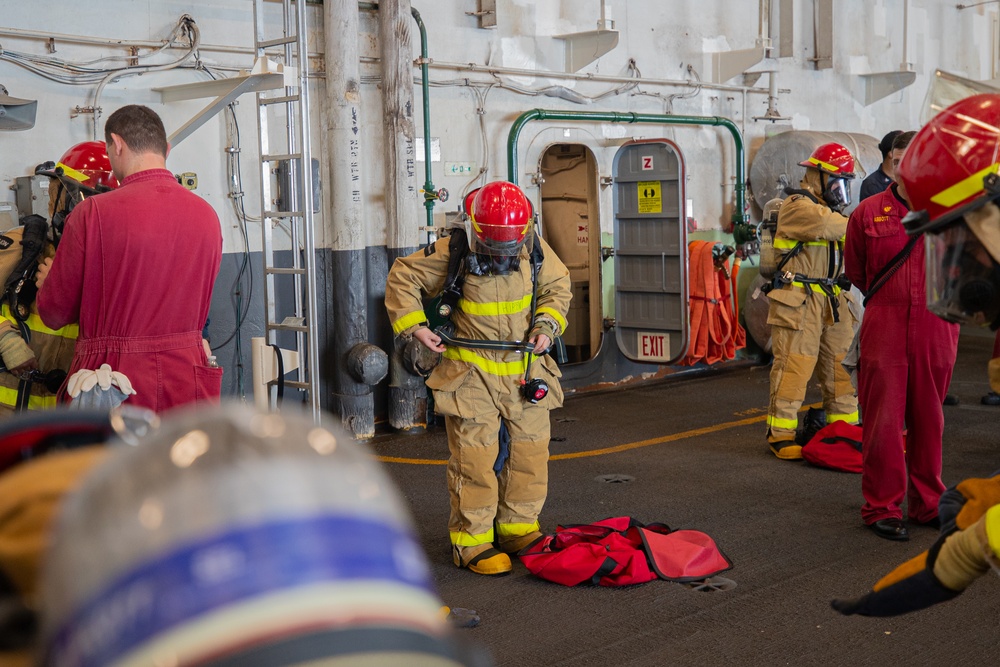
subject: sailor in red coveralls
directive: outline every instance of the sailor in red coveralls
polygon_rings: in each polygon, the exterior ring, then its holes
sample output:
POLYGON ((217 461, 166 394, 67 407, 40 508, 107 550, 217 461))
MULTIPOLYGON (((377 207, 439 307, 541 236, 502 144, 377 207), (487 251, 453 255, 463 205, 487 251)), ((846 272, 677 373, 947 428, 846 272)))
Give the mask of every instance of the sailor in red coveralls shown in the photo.
POLYGON ((175 406, 200 401, 218 402, 221 392, 222 368, 210 366, 201 340, 221 259, 222 243, 220 221, 211 206, 200 197, 182 187, 164 165, 169 148, 161 120, 151 109, 131 104, 111 114, 104 127, 108 156, 120 187, 79 203, 68 218, 56 256, 39 266, 37 307, 44 324, 54 329, 79 321, 79 335, 70 374, 82 369, 96 370, 104 363, 127 376, 136 392, 126 403, 163 412, 175 406))
MULTIPOLYGON (((958 326, 935 317, 927 308, 924 244, 917 241, 901 266, 867 302, 860 332, 861 359, 858 371, 858 394, 863 424, 862 519, 878 536, 894 540, 909 539, 900 506, 906 497, 908 518, 913 522, 923 524, 936 522, 939 497, 945 488, 941 480, 943 417, 942 403, 948 389, 957 352, 958 326)), ((850 217, 845 243, 845 274, 866 294, 876 278, 907 245, 908 237, 901 221, 909 211, 907 192, 901 184, 895 184, 885 191, 863 200, 850 217)), ((895 138, 892 151, 894 165, 898 165, 915 132, 907 132, 895 138)))

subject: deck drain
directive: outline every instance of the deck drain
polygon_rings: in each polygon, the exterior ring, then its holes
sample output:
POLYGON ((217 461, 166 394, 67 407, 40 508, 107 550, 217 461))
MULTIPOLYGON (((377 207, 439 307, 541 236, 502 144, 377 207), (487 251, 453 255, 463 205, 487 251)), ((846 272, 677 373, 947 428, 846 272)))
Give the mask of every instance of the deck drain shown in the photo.
POLYGON ((596 482, 611 484, 622 484, 634 481, 634 477, 623 474, 603 474, 605 475, 600 475, 595 478, 596 482))

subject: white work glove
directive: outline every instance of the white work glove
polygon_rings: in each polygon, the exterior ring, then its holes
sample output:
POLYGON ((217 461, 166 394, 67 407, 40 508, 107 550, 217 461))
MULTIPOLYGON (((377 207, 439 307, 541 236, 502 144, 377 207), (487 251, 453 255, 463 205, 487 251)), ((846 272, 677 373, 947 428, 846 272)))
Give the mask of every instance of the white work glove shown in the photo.
POLYGON ((122 373, 113 371, 109 364, 102 364, 98 370, 81 369, 68 378, 67 391, 72 400, 71 407, 82 408, 109 408, 117 407, 130 395, 136 394, 128 377, 122 373))
POLYGON ((80 394, 92 390, 96 385, 106 392, 114 385, 125 395, 131 395, 136 393, 128 377, 122 373, 113 371, 109 364, 102 364, 98 371, 82 369, 70 376, 67 385, 67 392, 71 398, 77 398, 80 394))

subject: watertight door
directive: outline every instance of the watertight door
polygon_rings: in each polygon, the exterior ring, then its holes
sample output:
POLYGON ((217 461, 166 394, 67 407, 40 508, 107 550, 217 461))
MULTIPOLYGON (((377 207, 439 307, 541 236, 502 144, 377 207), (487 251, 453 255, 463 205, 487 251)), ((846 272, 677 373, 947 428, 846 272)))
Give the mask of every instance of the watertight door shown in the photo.
POLYGON ((627 143, 616 154, 613 165, 615 312, 617 344, 624 355, 634 361, 671 364, 687 352, 689 327, 687 311, 688 296, 686 248, 686 225, 682 223, 684 212, 684 161, 677 146, 666 139, 627 143))

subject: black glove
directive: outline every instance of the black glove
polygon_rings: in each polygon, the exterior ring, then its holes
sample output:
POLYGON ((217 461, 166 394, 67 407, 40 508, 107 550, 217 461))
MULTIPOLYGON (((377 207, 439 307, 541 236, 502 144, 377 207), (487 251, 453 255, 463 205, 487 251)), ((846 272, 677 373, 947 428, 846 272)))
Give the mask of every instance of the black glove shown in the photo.
POLYGON ((865 616, 884 617, 900 615, 925 608, 957 597, 959 592, 949 590, 940 583, 929 569, 924 569, 916 574, 888 587, 853 600, 835 599, 831 601, 832 608, 844 615, 858 614, 865 616))
POLYGON ((873 592, 855 600, 833 600, 831 606, 844 615, 857 614, 880 617, 897 615, 919 610, 957 597, 976 579, 988 570, 991 558, 996 558, 994 543, 990 538, 990 531, 1000 527, 1000 503, 967 528, 942 535, 929 551, 901 565, 875 585, 873 592))

